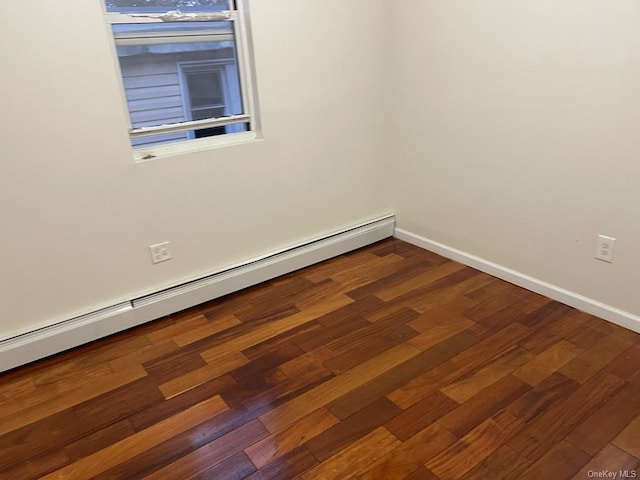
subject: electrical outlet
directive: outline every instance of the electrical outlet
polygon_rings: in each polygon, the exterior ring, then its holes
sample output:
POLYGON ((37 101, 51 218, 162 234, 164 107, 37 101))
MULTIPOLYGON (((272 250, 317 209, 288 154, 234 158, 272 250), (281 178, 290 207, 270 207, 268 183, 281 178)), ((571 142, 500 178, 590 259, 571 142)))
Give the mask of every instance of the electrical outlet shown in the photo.
POLYGON ((597 240, 597 249, 595 258, 612 264, 613 259, 614 249, 616 239, 614 238, 602 235, 598 235, 597 240))
POLYGON ((157 244, 149 246, 151 254, 152 263, 157 264, 172 259, 172 255, 169 241, 157 244))

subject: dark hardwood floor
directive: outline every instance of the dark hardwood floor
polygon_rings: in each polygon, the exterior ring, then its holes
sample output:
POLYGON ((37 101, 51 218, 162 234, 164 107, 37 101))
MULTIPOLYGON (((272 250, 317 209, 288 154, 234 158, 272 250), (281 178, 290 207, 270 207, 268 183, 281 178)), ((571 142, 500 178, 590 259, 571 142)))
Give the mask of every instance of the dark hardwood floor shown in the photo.
POLYGON ((603 471, 637 477, 640 464, 640 335, 397 240, 390 239, 352 253, 8 373, 0 375, 0 478, 14 480, 45 479, 349 479, 587 479, 603 471))

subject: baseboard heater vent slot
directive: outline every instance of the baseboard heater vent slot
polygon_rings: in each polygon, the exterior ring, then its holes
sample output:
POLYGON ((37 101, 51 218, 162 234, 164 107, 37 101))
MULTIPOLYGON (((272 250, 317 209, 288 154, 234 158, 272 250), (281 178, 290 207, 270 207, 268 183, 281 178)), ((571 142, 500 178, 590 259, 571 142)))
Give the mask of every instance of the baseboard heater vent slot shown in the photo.
POLYGON ((232 266, 202 278, 149 295, 134 299, 132 303, 137 316, 148 320, 161 317, 219 297, 328 259, 393 235, 394 227, 394 216, 389 216, 368 223, 304 243, 232 266))
POLYGON ((286 248, 224 269, 194 280, 76 317, 30 331, 17 333, 4 340, 0 340, 0 372, 14 368, 127 329, 274 278, 365 246, 393 235, 396 217, 389 215, 365 223, 286 248))

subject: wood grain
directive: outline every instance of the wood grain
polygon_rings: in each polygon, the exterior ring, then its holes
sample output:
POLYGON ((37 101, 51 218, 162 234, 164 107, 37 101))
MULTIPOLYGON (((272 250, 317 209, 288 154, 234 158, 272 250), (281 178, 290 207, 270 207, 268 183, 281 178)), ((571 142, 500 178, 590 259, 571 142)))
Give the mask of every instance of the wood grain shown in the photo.
POLYGON ((319 479, 490 480, 596 478, 593 472, 639 473, 640 453, 640 335, 396 239, 389 239, 18 369, 0 375, 0 479, 68 479, 108 480, 159 479, 262 479, 303 480, 319 479))
POLYGON ((44 477, 45 480, 64 479, 70 478, 79 479, 91 478, 128 459, 186 430, 191 427, 203 422, 207 419, 224 411, 227 407, 221 397, 213 397, 168 419, 109 446, 87 457, 83 458, 44 477))

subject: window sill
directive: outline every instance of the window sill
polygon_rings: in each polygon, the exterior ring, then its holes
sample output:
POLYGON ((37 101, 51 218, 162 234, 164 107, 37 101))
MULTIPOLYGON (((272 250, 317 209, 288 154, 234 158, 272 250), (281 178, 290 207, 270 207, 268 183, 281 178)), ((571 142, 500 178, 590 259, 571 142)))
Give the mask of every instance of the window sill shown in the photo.
POLYGON ((177 143, 145 148, 134 149, 133 154, 135 163, 144 163, 164 158, 198 152, 213 149, 252 142, 259 139, 258 135, 254 132, 243 132, 223 135, 216 137, 212 137, 186 141, 177 143))

